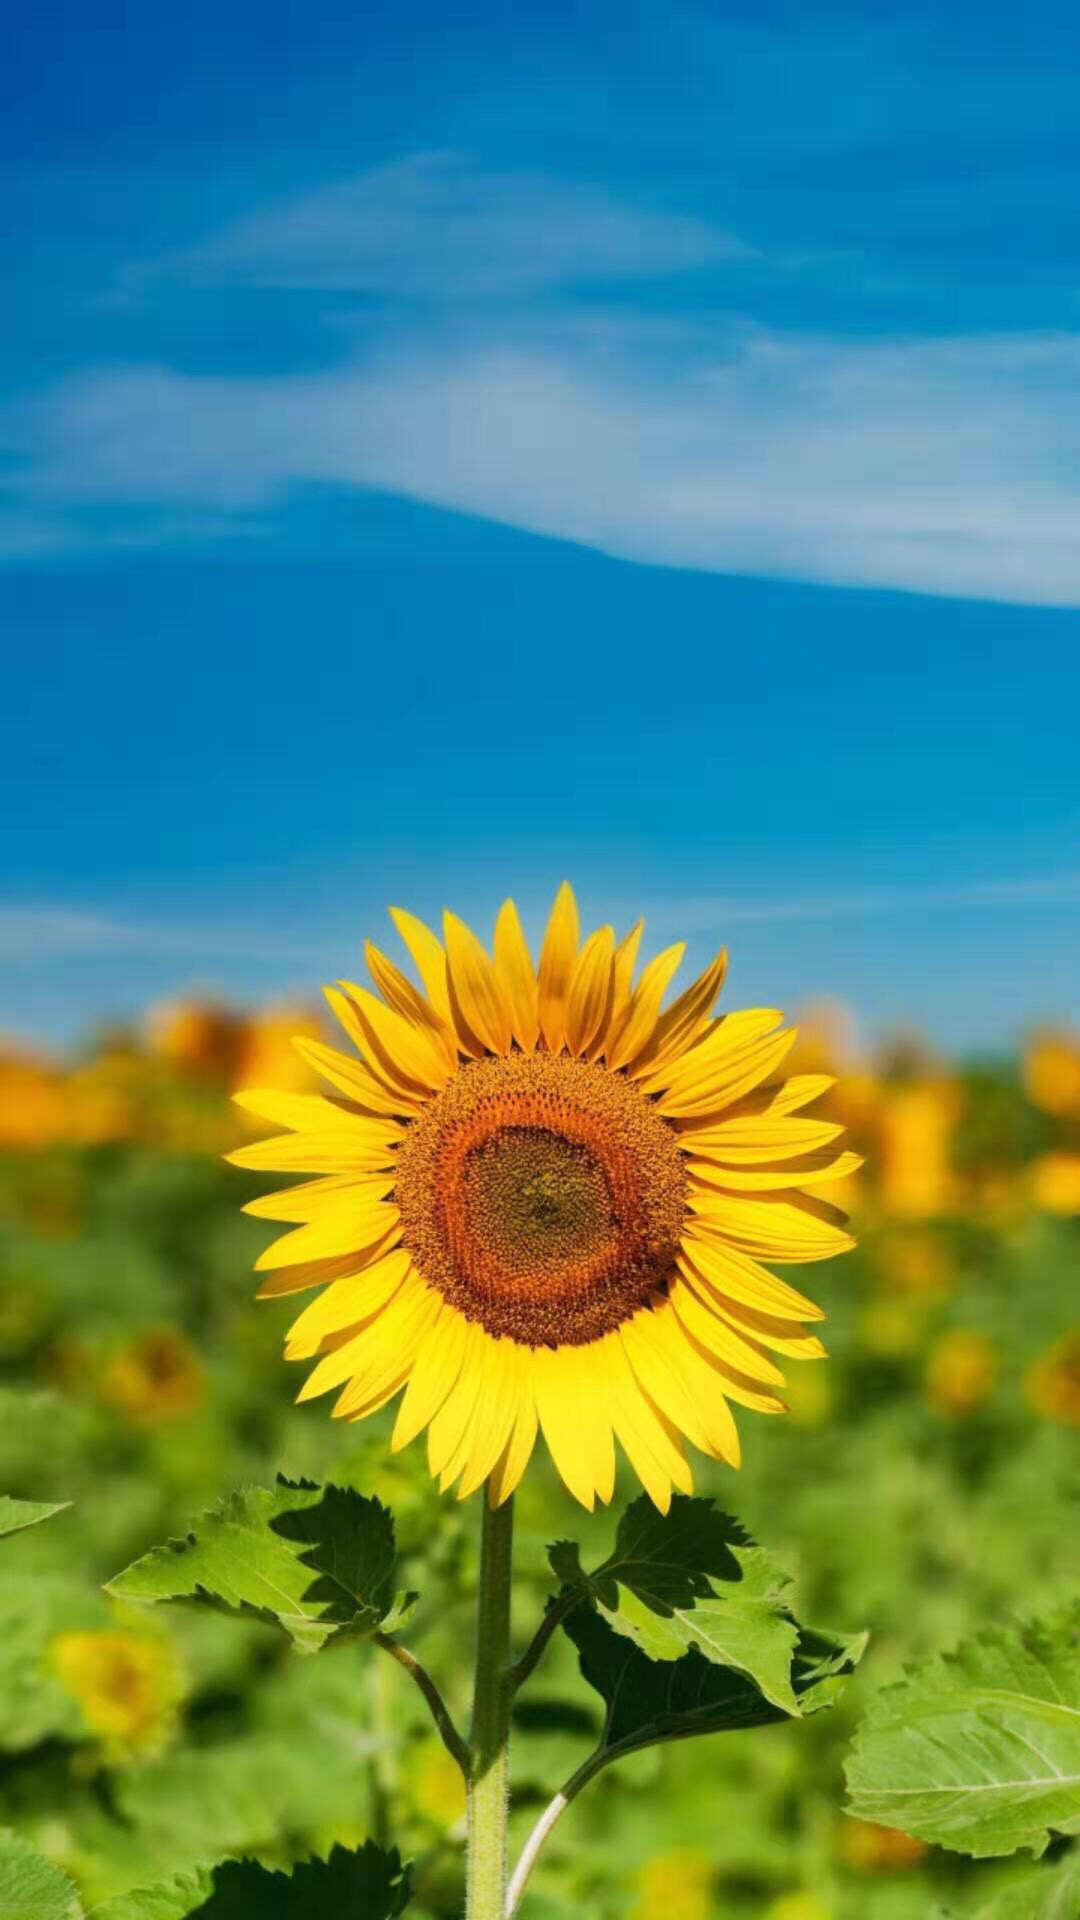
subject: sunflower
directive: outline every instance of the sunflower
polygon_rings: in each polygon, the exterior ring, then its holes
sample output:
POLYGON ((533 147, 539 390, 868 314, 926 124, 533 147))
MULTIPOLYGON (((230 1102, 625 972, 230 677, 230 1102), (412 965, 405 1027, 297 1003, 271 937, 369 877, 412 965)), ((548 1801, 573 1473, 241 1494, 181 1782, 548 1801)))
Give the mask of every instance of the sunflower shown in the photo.
POLYGON ((684 1443, 736 1466, 740 1455, 732 1405, 780 1413, 781 1361, 818 1358, 825 1350, 807 1327, 822 1310, 761 1264, 813 1262, 850 1248, 845 1215, 819 1198, 817 1188, 852 1173, 859 1157, 836 1150, 840 1127, 801 1113, 832 1082, 822 1074, 782 1074, 794 1037, 774 1010, 712 1014, 727 966, 724 952, 664 1011, 663 1002, 685 947, 665 949, 635 975, 641 923, 620 943, 608 925, 581 941, 576 900, 566 884, 559 890, 535 969, 513 902, 499 911, 491 956, 459 917, 446 913, 443 942, 410 913, 391 911, 424 991, 370 943, 365 954, 375 991, 345 981, 326 993, 356 1055, 301 1037, 296 1045, 334 1091, 328 1095, 241 1092, 240 1105, 288 1131, 229 1155, 238 1166, 317 1177, 247 1206, 250 1213, 291 1226, 259 1259, 265 1298, 322 1288, 288 1334, 287 1357, 317 1360, 299 1399, 336 1391, 335 1416, 361 1420, 403 1392, 391 1443, 401 1449, 426 1429, 430 1472, 462 1499, 486 1481, 496 1506, 513 1492, 542 1433, 561 1478, 585 1507, 612 1498, 617 1440, 658 1508, 692 1484, 684 1443))

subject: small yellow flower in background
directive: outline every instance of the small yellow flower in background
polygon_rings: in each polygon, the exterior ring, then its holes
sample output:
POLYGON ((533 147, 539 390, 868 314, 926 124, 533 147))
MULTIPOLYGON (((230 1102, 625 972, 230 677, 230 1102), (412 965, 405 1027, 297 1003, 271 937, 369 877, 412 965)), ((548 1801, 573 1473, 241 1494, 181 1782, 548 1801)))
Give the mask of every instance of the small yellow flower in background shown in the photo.
POLYGON ((960 1417, 970 1414, 985 1402, 994 1385, 998 1370, 997 1354, 991 1341, 979 1332, 957 1329, 944 1334, 932 1348, 927 1365, 925 1383, 926 1397, 931 1404, 943 1412, 960 1417))
POLYGON ((953 1133, 960 1110, 960 1091, 946 1079, 934 1079, 891 1088, 878 1119, 879 1156, 877 1166, 882 1204, 887 1213, 904 1218, 931 1218, 947 1211, 955 1199, 955 1185, 950 1156, 953 1133))
POLYGON ((51 1644, 51 1666, 64 1689, 79 1705, 87 1732, 95 1737, 108 1764, 119 1764, 156 1753, 165 1745, 174 1730, 183 1687, 182 1672, 174 1646, 162 1636, 113 1629, 58 1634, 51 1644))
POLYGON ((1025 1396, 1030 1406, 1040 1415, 1067 1425, 1080 1425, 1080 1329, 1067 1334, 1029 1367, 1024 1378, 1025 1396))
POLYGON ((151 1051, 160 1059, 190 1078, 227 1084, 232 1080, 239 1048, 241 1027, 238 1016, 227 1007, 191 999, 163 1002, 151 1010, 146 1024, 151 1051))
POLYGON ((1068 1216, 1080 1213, 1080 1153, 1062 1151, 1047 1153, 1034 1162, 1030 1170, 1030 1181, 1032 1196, 1037 1207, 1047 1212, 1068 1216))
POLYGON ((408 1752, 404 1770, 410 1799, 419 1813, 428 1821, 442 1830, 453 1827, 464 1817, 466 1808, 465 1787, 460 1768, 439 1739, 432 1737, 415 1743, 408 1752))
POLYGON ((924 1842, 899 1830, 847 1817, 838 1830, 838 1853, 845 1863, 861 1872, 889 1872, 913 1868, 925 1859, 928 1849, 924 1842))
POLYGON ((63 1095, 63 1081, 59 1070, 46 1060, 5 1039, 0 1047, 0 1148, 41 1147, 63 1137, 66 1116, 63 1095))
POLYGON ((664 1011, 664 997, 685 950, 673 945, 635 974, 641 923, 620 942, 609 925, 582 940, 573 892, 560 889, 535 968, 513 902, 505 902, 495 926, 493 956, 454 914, 444 916, 444 943, 408 912, 391 915, 424 990, 370 943, 365 955, 375 991, 344 981, 326 997, 356 1051, 349 1055, 302 1036, 298 1050, 335 1091, 321 1096, 258 1090, 237 1095, 240 1105, 288 1131, 230 1154, 236 1165, 315 1178, 248 1205, 247 1212, 292 1226, 259 1260, 263 1298, 325 1288, 290 1329, 287 1357, 318 1360, 299 1398, 337 1390, 335 1416, 361 1420, 403 1392, 392 1444, 400 1449, 426 1429, 430 1472, 462 1499, 487 1480, 496 1504, 513 1494, 541 1432, 565 1485, 588 1508, 614 1494, 617 1440, 659 1508, 693 1485, 683 1437, 709 1457, 739 1464, 733 1405, 781 1413, 782 1361, 819 1358, 825 1349, 807 1327, 822 1311, 761 1263, 812 1263, 851 1248, 845 1215, 821 1195, 861 1163, 837 1146, 841 1126, 803 1112, 830 1084, 822 1075, 786 1073, 794 1037, 773 1009, 713 1014, 727 966, 723 953, 664 1011))
POLYGON ((639 1868, 634 1877, 637 1897, 631 1911, 634 1920, 680 1920, 708 1920, 713 1910, 712 1894, 713 1868, 703 1853, 691 1850, 680 1850, 658 1855, 639 1868))
POLYGON ((782 1895, 769 1905, 763 1916, 763 1920, 834 1920, 834 1909, 818 1895, 807 1891, 795 1891, 782 1895))
POLYGON ((926 1231, 910 1230, 890 1232, 881 1250, 882 1277, 887 1291, 912 1300, 935 1299, 948 1292, 953 1279, 953 1272, 944 1248, 926 1231))
POLYGON ((314 1068, 300 1053, 295 1043, 297 1038, 319 1041, 325 1037, 322 1023, 306 1006, 286 1006, 268 1009, 245 1020, 240 1032, 232 1084, 234 1088, 248 1086, 272 1086, 283 1092, 314 1092, 318 1090, 318 1080, 314 1068))
POLYGON ((105 1401, 136 1424, 157 1425, 190 1415, 200 1407, 203 1394, 203 1369, 199 1357, 183 1333, 167 1325, 143 1330, 111 1360, 100 1389, 105 1401))
POLYGON ((1066 1116, 1080 1113, 1080 1038, 1068 1032, 1044 1032, 1032 1036, 1023 1057, 1023 1077, 1025 1089, 1032 1104, 1048 1114, 1066 1116))

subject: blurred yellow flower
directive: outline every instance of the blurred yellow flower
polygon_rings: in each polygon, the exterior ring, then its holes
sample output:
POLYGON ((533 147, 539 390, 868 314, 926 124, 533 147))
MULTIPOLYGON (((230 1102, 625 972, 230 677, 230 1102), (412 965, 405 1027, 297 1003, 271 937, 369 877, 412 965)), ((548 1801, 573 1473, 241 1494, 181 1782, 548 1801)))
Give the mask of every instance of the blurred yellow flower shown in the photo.
POLYGON ((230 1084, 234 1074, 241 1033, 241 1024, 238 1016, 225 1007, 192 999, 180 999, 159 1004, 151 1010, 146 1024, 151 1051, 175 1069, 192 1078, 230 1084))
POLYGON ((323 1025, 308 1007, 286 1005, 269 1009, 246 1020, 240 1032, 233 1086, 272 1086, 283 1092, 315 1092, 319 1086, 314 1069, 295 1044, 297 1038, 318 1042, 323 1038, 323 1025))
POLYGON ((7 1044, 0 1053, 0 1147, 42 1147, 63 1136, 65 1117, 63 1080, 59 1070, 42 1058, 7 1044))
POLYGON ((885 1239, 880 1256, 882 1273, 887 1291, 916 1300, 936 1298, 948 1291, 953 1276, 944 1248, 928 1233, 917 1228, 892 1232, 885 1239))
POLYGON ((1047 1153, 1035 1161, 1030 1169, 1031 1189, 1035 1204, 1044 1211, 1069 1216, 1080 1213, 1080 1153, 1062 1152, 1047 1153))
POLYGON ((927 1400, 940 1411, 960 1417, 971 1413, 984 1403, 992 1389, 997 1375, 998 1363, 994 1346, 983 1334, 956 1328, 942 1336, 932 1348, 927 1364, 925 1386, 927 1400))
POLYGON ((99 1740, 104 1757, 112 1764, 157 1752, 167 1741, 174 1728, 183 1687, 181 1670, 173 1644, 160 1636, 114 1629, 59 1634, 51 1644, 51 1665, 63 1688, 79 1705, 88 1732, 99 1740))
MULTIPOLYGON (((795 1891, 783 1895, 771 1903, 765 1911, 763 1920, 834 1920, 834 1909, 816 1894, 806 1891, 795 1891)), ((676 1920, 673 1914, 670 1920, 676 1920)))
POLYGON ((838 1853, 845 1863, 861 1872, 896 1871, 916 1866, 925 1858, 928 1850, 924 1842, 899 1830, 848 1817, 838 1829, 838 1853))
POLYGON ((635 1876, 637 1899, 632 1909, 633 1920, 677 1920, 707 1920, 712 1910, 711 1889, 713 1870, 707 1857, 698 1851, 682 1850, 658 1855, 639 1868, 635 1876))
POLYGON ((1024 1377, 1024 1390, 1028 1402, 1038 1414, 1067 1425, 1080 1425, 1080 1328, 1067 1334, 1029 1367, 1024 1377))
POLYGON ((198 1356, 184 1335, 168 1325, 143 1330, 111 1360, 102 1384, 102 1395, 108 1403, 136 1424, 156 1425, 187 1416, 200 1407, 203 1390, 203 1369, 198 1356))
POLYGON ((1023 1078, 1026 1091, 1033 1105, 1056 1117, 1080 1113, 1080 1038, 1068 1032, 1044 1032, 1032 1036, 1023 1058, 1023 1078))
POLYGON ((438 1739, 431 1737, 415 1744, 409 1751, 404 1768, 411 1798, 417 1810, 429 1821, 441 1830, 455 1826, 464 1816, 466 1808, 465 1787, 460 1768, 438 1739))
POLYGON ((929 1218, 947 1211, 954 1199, 954 1180, 950 1160, 952 1136, 960 1108, 959 1088, 944 1078, 898 1086, 890 1090, 879 1118, 879 1150, 877 1167, 882 1204, 887 1212, 904 1218, 929 1218))

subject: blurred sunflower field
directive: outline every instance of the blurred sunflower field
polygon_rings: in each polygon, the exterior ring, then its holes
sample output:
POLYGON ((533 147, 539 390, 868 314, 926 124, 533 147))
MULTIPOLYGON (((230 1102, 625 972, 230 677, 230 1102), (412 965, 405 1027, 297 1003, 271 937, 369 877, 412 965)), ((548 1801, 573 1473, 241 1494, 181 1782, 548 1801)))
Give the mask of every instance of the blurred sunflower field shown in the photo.
MULTIPOLYGON (((197 1609, 145 1609, 106 1596, 103 1583, 233 1488, 287 1474, 373 1493, 394 1507, 405 1582, 423 1588, 409 1644, 447 1680, 450 1709, 464 1719, 476 1577, 473 1508, 439 1498, 418 1448, 390 1455, 390 1411, 352 1427, 292 1405, 298 1382, 280 1358, 288 1302, 253 1305, 252 1265, 270 1230, 238 1210, 257 1185, 221 1158, 257 1131, 228 1099, 237 1086, 309 1087, 291 1035, 322 1030, 315 1012, 286 1006, 255 1017, 191 1002, 160 1009, 141 1031, 108 1034, 74 1060, 50 1061, 8 1042, 0 1062, 0 1493, 64 1509, 3 1543, 0 1577, 0 1823, 71 1877, 84 1906, 245 1854, 276 1866, 391 1837, 414 1862, 414 1912, 450 1918, 461 1910, 462 1783, 406 1676, 362 1646, 301 1660, 269 1626, 197 1609)), ((698 1480, 793 1572, 799 1617, 871 1631, 870 1649, 837 1709, 808 1721, 644 1752, 598 1779, 557 1829, 525 1904, 533 1920, 888 1920, 1074 1913, 1028 1895, 1031 1861, 976 1861, 845 1811, 844 1762, 866 1705, 908 1666, 1012 1619, 1053 1615, 1076 1591, 1080 1329, 1076 1322, 1080 1197, 1080 1039, 1064 1031, 1031 1035, 1020 1058, 943 1062, 913 1038, 859 1059, 841 1009, 817 1007, 803 1020, 799 1069, 841 1073, 829 1101, 868 1163, 839 1201, 853 1212, 860 1248, 813 1279, 828 1316, 829 1363, 796 1370, 788 1419, 756 1422, 740 1475, 708 1465, 698 1480)), ((526 1832, 552 1788, 582 1761, 599 1719, 578 1681, 575 1648, 561 1635, 514 1727, 515 1822, 526 1832)), ((611 1516, 574 1513, 548 1462, 538 1463, 519 1493, 518 1591, 522 1636, 551 1588, 544 1550, 569 1527, 600 1558, 610 1545, 611 1516)))

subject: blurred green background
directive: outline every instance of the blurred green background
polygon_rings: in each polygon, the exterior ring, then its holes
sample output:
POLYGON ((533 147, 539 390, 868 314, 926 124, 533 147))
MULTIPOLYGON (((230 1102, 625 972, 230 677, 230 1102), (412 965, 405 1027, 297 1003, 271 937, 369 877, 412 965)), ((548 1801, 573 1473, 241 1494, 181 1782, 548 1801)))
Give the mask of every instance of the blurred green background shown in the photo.
MULTIPOLYGON (((248 1134, 227 1096, 234 1085, 305 1085, 289 1036, 318 1024, 306 1009, 276 1008, 257 1018, 188 1001, 160 1008, 143 1030, 102 1036, 78 1058, 57 1062, 8 1046, 0 1065, 0 1489, 28 1499, 72 1501, 69 1512, 4 1544, 0 1594, 0 1816, 71 1873, 88 1902, 239 1852, 282 1863, 372 1833, 415 1857, 421 1913, 459 1913, 461 1789, 406 1677, 370 1649, 344 1647, 304 1661, 268 1628, 183 1608, 147 1613, 109 1603, 99 1584, 233 1486, 283 1471, 352 1484, 391 1503, 421 1607, 407 1636, 466 1719, 478 1505, 441 1500, 427 1478, 422 1445, 390 1457, 392 1411, 353 1428, 291 1403, 300 1379, 280 1358, 289 1302, 255 1304, 251 1266, 270 1229, 238 1212, 257 1185, 219 1157, 248 1134)), ((531 1920, 752 1920, 920 1920, 940 1910, 969 1915, 1017 1869, 973 1864, 844 1816, 841 1765, 861 1703, 913 1658, 1014 1614, 1045 1612, 1076 1584, 1068 1513, 1077 1496, 1080 1351, 1074 1304, 1080 1229, 1080 1043, 1066 1032, 1033 1035, 1022 1058, 945 1063, 910 1039, 873 1058, 853 1056, 841 1008, 815 1007, 804 1021, 798 1065, 841 1074, 830 1100, 869 1162, 848 1196, 861 1242, 856 1254, 799 1278, 827 1306, 829 1361, 792 1370, 789 1419, 743 1418, 743 1472, 696 1462, 697 1487, 734 1511, 795 1575, 799 1617, 838 1629, 872 1629, 872 1648, 841 1709, 814 1721, 647 1753, 598 1781, 563 1820, 525 1906, 531 1920)), ((588 1749, 597 1711, 564 1642, 523 1697, 515 1737, 515 1825, 523 1830, 588 1749)), ((544 1543, 571 1534, 602 1557, 615 1518, 581 1513, 539 1454, 519 1497, 517 1628, 527 1635, 546 1591, 544 1543)))

